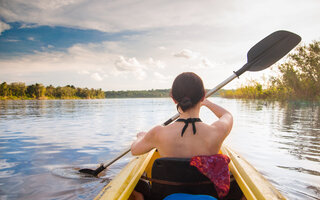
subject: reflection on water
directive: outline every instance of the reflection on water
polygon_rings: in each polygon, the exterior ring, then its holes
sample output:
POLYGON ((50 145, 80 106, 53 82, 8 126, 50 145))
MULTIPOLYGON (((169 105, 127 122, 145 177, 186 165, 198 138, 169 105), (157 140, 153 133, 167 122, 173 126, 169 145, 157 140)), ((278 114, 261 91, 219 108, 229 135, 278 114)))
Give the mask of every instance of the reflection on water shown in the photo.
POLYGON ((237 100, 238 106, 234 112, 235 118, 235 125, 233 131, 233 137, 228 138, 228 142, 239 151, 244 154, 247 159, 275 185, 284 195, 290 199, 320 199, 320 105, 306 102, 292 102, 286 103, 259 101, 253 101, 237 100))
POLYGON ((283 118, 280 122, 280 126, 279 131, 282 133, 277 135, 282 141, 278 143, 284 144, 282 148, 288 150, 289 153, 295 156, 299 159, 306 159, 311 161, 320 162, 320 139, 319 135, 320 131, 320 106, 304 104, 294 104, 290 104, 282 105, 283 113, 283 118))
POLYGON ((302 102, 292 102, 280 106, 283 114, 281 117, 278 117, 279 124, 279 128, 275 135, 278 137, 279 148, 284 150, 296 158, 295 161, 286 166, 279 165, 278 167, 305 175, 302 175, 310 178, 310 182, 306 184, 305 183, 298 188, 291 183, 290 189, 301 193, 307 196, 311 199, 314 198, 320 198, 320 126, 320 106, 318 105, 302 102), (310 195, 303 190, 305 186, 310 191, 310 195), (314 180, 315 184, 311 181, 314 180))
MULTIPOLYGON (((86 179, 68 178, 68 172, 64 171, 66 176, 55 176, 57 170, 75 167, 96 169, 98 163, 105 162, 127 147, 139 131, 147 130, 156 124, 160 124, 177 112, 170 99, 108 99, 106 100, 55 100, 33 101, 0 101, 0 199, 91 199, 96 196, 105 184, 131 159, 130 154, 118 161, 98 179, 86 179)), ((234 114, 234 127, 226 142, 246 158, 289 199, 320 199, 320 105, 301 102, 280 103, 275 102, 234 100, 218 98, 211 99, 229 109, 234 114)), ((202 120, 208 123, 215 119, 209 111, 204 108, 201 113, 202 120)))

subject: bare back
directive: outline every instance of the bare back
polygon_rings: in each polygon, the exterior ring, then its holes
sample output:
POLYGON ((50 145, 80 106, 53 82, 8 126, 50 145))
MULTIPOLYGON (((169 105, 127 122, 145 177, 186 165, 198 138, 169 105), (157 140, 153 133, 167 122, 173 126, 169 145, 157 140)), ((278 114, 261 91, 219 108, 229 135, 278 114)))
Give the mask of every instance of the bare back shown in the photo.
POLYGON ((218 133, 219 130, 213 126, 200 122, 195 122, 196 132, 194 135, 192 128, 192 126, 190 123, 182 137, 181 134, 182 130, 185 124, 182 122, 175 122, 169 126, 158 128, 156 147, 160 153, 161 157, 190 157, 198 155, 212 155, 218 153, 222 143, 221 137, 221 133, 218 133))
POLYGON ((232 128, 233 120, 231 113, 219 106, 205 99, 203 102, 199 102, 194 108, 180 114, 181 119, 198 118, 201 105, 209 108, 219 119, 210 125, 200 122, 195 122, 196 133, 193 132, 192 124, 189 123, 187 128, 184 133, 183 137, 180 136, 185 123, 181 122, 175 122, 167 126, 157 126, 146 132, 141 132, 137 134, 137 139, 131 144, 131 151, 132 155, 139 155, 147 152, 154 148, 158 148, 161 157, 190 157, 198 155, 212 155, 218 153, 224 140, 230 132, 232 128))

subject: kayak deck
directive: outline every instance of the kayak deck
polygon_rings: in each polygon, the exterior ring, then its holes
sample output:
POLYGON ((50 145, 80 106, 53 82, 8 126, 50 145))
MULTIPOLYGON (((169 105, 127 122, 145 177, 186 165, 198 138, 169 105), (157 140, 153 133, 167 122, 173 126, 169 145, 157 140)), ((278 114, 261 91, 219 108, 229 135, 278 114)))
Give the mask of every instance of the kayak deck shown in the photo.
MULTIPOLYGON (((243 193, 247 200, 253 200, 257 199, 261 200, 274 199, 285 199, 280 193, 280 192, 273 187, 270 182, 265 179, 257 170, 244 159, 228 147, 224 146, 220 149, 222 153, 229 156, 231 161, 230 160, 229 166, 230 170, 243 193)), ((148 153, 136 157, 130 161, 110 183, 104 187, 101 191, 95 198, 95 200, 127 200, 134 189, 140 178, 143 173, 146 173, 147 177, 151 177, 151 170, 153 163, 155 159, 159 158, 158 151, 153 150, 148 153)))

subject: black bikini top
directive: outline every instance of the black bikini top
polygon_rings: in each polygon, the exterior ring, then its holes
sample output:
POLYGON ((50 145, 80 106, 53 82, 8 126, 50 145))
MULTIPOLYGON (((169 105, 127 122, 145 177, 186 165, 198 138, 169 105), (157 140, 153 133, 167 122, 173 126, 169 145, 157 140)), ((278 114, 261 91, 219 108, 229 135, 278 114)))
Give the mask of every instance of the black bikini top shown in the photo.
POLYGON ((187 128, 189 123, 191 123, 193 128, 193 133, 195 136, 196 132, 195 122, 202 122, 200 118, 191 118, 185 119, 179 118, 181 119, 177 119, 176 122, 184 122, 185 124, 185 125, 182 130, 181 137, 182 137, 184 133, 187 128))

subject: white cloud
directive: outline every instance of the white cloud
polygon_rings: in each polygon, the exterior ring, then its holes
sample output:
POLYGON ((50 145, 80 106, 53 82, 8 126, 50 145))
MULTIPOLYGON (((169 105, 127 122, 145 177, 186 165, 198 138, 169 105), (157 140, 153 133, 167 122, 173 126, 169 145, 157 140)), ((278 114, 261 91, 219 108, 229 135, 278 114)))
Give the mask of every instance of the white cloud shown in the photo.
MULTIPOLYGON (((50 0, 37 0, 24 2, 20 0, 10 0, 0 7, 1 16, 10 21, 22 21, 26 24, 51 25, 57 25, 77 27, 88 29, 94 29, 109 32, 128 30, 142 30, 152 28, 181 26, 200 23, 204 25, 215 23, 222 12, 217 7, 217 3, 211 1, 207 1, 200 4, 193 1, 184 2, 160 1, 135 1, 133 4, 130 0, 114 1, 92 0, 80 0, 76 1, 72 0, 58 0, 54 1, 50 0), (167 17, 162 17, 164 12, 167 17), (204 3, 208 6, 203 7, 204 3), (203 13, 199 16, 197 13, 203 13)), ((227 9, 228 5, 222 6, 227 9)))
POLYGON ((31 41, 34 41, 36 39, 33 37, 28 37, 27 39, 31 41))
POLYGON ((147 63, 153 67, 162 69, 166 67, 166 64, 163 62, 159 60, 154 60, 153 58, 149 58, 147 63))
POLYGON ((145 68, 145 66, 139 63, 139 62, 135 57, 126 59, 125 57, 121 56, 119 56, 115 63, 116 68, 120 71, 137 71, 137 70, 145 68))
POLYGON ((207 57, 203 56, 198 52, 195 52, 191 50, 187 49, 184 49, 177 53, 174 53, 173 56, 176 57, 186 58, 190 64, 194 68, 210 68, 214 67, 214 66, 207 57))
MULTIPOLYGON (((126 79, 126 82, 131 82, 133 88, 135 80, 144 80, 147 76, 147 67, 148 61, 140 62, 136 57, 125 57, 117 52, 122 49, 121 44, 116 45, 115 42, 102 42, 100 43, 80 44, 76 44, 62 52, 53 50, 48 48, 44 48, 43 51, 36 51, 32 54, 28 54, 20 57, 1 58, 0 61, 1 71, 0 76, 0 80, 15 81, 20 81, 31 80, 27 77, 39 75, 41 80, 45 76, 51 85, 53 82, 59 82, 62 77, 52 77, 54 73, 72 77, 82 84, 88 83, 92 79, 98 82, 102 82, 108 80, 112 80, 117 79, 117 81, 124 80, 126 79), (116 53, 112 52, 114 47, 116 53)), ((45 82, 38 79, 32 79, 45 83, 45 82)), ((161 64, 161 62, 155 62, 155 64, 161 64)), ((68 77, 63 77, 67 79, 70 81, 68 77)))
POLYGON ((10 29, 11 28, 10 25, 2 21, 0 21, 0 36, 2 33, 3 32, 10 29))
POLYGON ((115 54, 113 54, 109 51, 104 50, 109 43, 104 43, 99 45, 87 44, 85 45, 77 44, 69 48, 68 48, 66 52, 54 51, 50 50, 46 51, 36 51, 32 54, 28 54, 23 56, 11 58, 3 59, 5 58, 0 59, 0 63, 1 69, 2 74, 9 73, 14 73, 18 72, 25 73, 44 72, 65 71, 76 71, 80 74, 89 74, 100 71, 97 69, 105 69, 111 73, 114 71, 113 66, 114 59, 118 56, 115 54))
MULTIPOLYGON (((237 1, 220 1, 204 0, 200 2, 190 0, 182 1, 160 0, 148 1, 136 1, 124 0, 114 1, 92 0, 36 0, 32 1, 10 0, 0 6, 0 16, 10 22, 19 21, 28 24, 79 27, 85 29, 93 29, 108 32, 113 32, 129 30, 145 30, 159 28, 190 26, 216 27, 216 29, 227 28, 236 28, 255 25, 255 29, 266 27, 263 30, 270 25, 282 27, 290 26, 304 28, 310 19, 315 19, 319 18, 319 12, 316 8, 320 6, 320 1, 314 1, 285 0, 280 2, 275 0, 265 1, 263 3, 251 0, 237 1), (278 23, 274 23, 276 19, 278 23)), ((189 29, 194 33, 198 30, 189 29)))
MULTIPOLYGON (((123 56, 118 56, 114 63, 115 67, 119 71, 114 74, 117 75, 122 75, 123 73, 125 74, 132 73, 132 74, 135 78, 139 80, 143 80, 145 79, 147 75, 145 71, 146 67, 146 66, 142 64, 134 57, 130 58, 126 58, 123 56)), ((125 77, 128 78, 128 76, 125 77)))
POLYGON ((97 81, 101 81, 105 78, 109 77, 110 76, 103 71, 104 70, 97 68, 99 69, 94 69, 94 71, 98 71, 101 73, 95 72, 91 72, 87 70, 84 70, 78 71, 78 74, 88 76, 89 74, 89 77, 97 81))
POLYGON ((166 47, 162 46, 159 46, 158 49, 161 50, 166 50, 166 47))
POLYGON ((102 81, 103 79, 100 74, 96 73, 92 73, 94 74, 91 74, 91 78, 92 78, 97 81, 102 81))
POLYGON ((213 65, 207 58, 203 57, 202 56, 201 61, 203 66, 206 67, 213 67, 213 65))
POLYGON ((185 58, 187 59, 191 59, 197 57, 198 57, 198 53, 196 53, 188 49, 182 49, 180 52, 172 54, 174 55, 172 56, 185 58))

